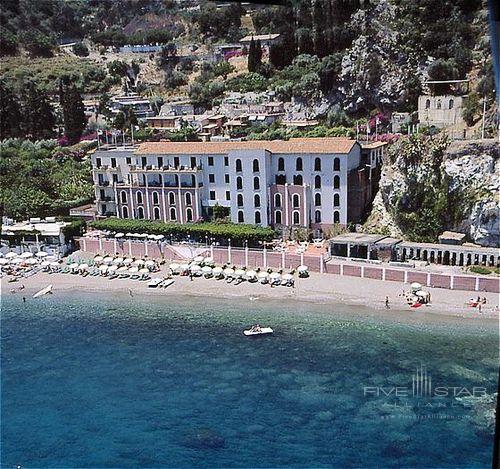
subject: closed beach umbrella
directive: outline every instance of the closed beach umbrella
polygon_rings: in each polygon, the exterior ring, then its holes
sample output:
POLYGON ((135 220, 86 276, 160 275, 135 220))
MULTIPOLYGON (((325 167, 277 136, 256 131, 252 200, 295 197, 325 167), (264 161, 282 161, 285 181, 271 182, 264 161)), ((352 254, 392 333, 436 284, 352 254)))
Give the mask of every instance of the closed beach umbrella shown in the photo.
POLYGON ((132 268, 131 266, 128 270, 129 273, 137 273, 139 271, 138 267, 134 266, 132 268))
POLYGON ((40 258, 42 258, 48 256, 48 253, 44 251, 38 251, 35 255, 40 258))
POLYGON ((128 265, 132 264, 133 260, 132 258, 128 258, 124 259, 123 263, 124 265, 128 265))
POLYGON ((223 274, 227 276, 231 276, 233 275, 235 271, 231 268, 227 268, 225 269, 224 269, 223 273, 225 273, 223 274))
POLYGON ((5 256, 5 258, 10 259, 17 257, 17 253, 12 251, 10 252, 8 252, 5 256))
POLYGON ((20 257, 25 259, 28 258, 33 257, 33 253, 32 253, 28 251, 23 253, 18 257, 20 257))

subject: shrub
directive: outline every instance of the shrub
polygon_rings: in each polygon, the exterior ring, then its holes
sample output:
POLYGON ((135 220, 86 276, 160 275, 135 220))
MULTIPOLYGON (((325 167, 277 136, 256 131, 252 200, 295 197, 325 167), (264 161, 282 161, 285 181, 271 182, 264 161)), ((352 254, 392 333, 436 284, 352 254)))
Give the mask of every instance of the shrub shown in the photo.
POLYGON ((477 273, 475 274, 487 275, 491 274, 491 270, 489 268, 482 266, 472 266, 469 268, 470 272, 477 273))

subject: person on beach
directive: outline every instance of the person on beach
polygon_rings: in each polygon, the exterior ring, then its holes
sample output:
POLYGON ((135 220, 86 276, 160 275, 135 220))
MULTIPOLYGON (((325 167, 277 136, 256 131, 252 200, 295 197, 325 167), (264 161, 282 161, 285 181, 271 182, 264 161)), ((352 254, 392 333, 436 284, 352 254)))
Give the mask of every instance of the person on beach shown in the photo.
POLYGON ((129 287, 128 292, 129 290, 129 294, 132 298, 134 296, 132 291, 129 287))
POLYGON ((386 295, 385 302, 385 306, 388 310, 390 308, 389 299, 388 295, 387 297, 386 295))
POLYGON ((22 296, 24 297, 21 299, 23 299, 23 303, 27 302, 26 301, 26 297, 22 296))
POLYGON ((481 313, 482 313, 482 305, 481 301, 478 305, 478 312, 481 313))

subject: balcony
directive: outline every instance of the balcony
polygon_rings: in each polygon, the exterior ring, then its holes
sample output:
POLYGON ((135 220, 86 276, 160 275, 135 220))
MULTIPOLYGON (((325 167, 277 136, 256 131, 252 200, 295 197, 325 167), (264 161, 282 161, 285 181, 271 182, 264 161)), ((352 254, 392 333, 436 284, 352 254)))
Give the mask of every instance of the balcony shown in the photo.
POLYGON ((130 165, 129 169, 131 173, 159 173, 157 172, 166 173, 181 173, 192 174, 200 172, 202 170, 201 166, 192 167, 184 166, 167 166, 157 167, 154 165, 148 165, 143 167, 134 165, 130 165))

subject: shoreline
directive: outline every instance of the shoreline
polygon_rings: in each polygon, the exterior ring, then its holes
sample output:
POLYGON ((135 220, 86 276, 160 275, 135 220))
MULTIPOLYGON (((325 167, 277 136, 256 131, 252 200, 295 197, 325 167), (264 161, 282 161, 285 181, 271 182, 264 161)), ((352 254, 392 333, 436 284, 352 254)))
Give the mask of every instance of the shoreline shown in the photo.
MULTIPOLYGON (((149 297, 153 298, 173 296, 208 297, 213 298, 246 300, 250 301, 267 300, 281 301, 283 306, 290 302, 298 302, 324 306, 335 305, 339 307, 361 307, 369 315, 397 318, 408 317, 416 318, 421 322, 432 322, 436 319, 449 319, 498 324, 498 294, 481 292, 481 297, 487 297, 487 303, 481 312, 464 304, 471 298, 477 298, 477 292, 428 288, 432 296, 432 304, 414 310, 406 304, 400 293, 409 286, 398 282, 385 282, 377 280, 312 273, 309 278, 295 280, 295 288, 277 286, 272 288, 268 285, 244 282, 239 285, 227 284, 224 280, 206 279, 198 276, 191 281, 189 277, 173 276, 175 283, 166 289, 148 288, 148 282, 128 279, 109 279, 105 277, 94 277, 69 274, 39 272, 32 276, 9 284, 4 277, 2 281, 2 294, 15 295, 31 300, 33 294, 50 284, 53 284, 53 293, 72 293, 76 291, 83 293, 101 293, 105 295, 118 295, 122 298, 130 296, 149 297), (385 296, 389 296, 390 308, 385 307, 385 296), (19 290, 20 285, 24 285, 24 289, 19 290)), ((167 273, 164 265, 160 272, 153 273, 152 276, 162 277, 167 273)))

